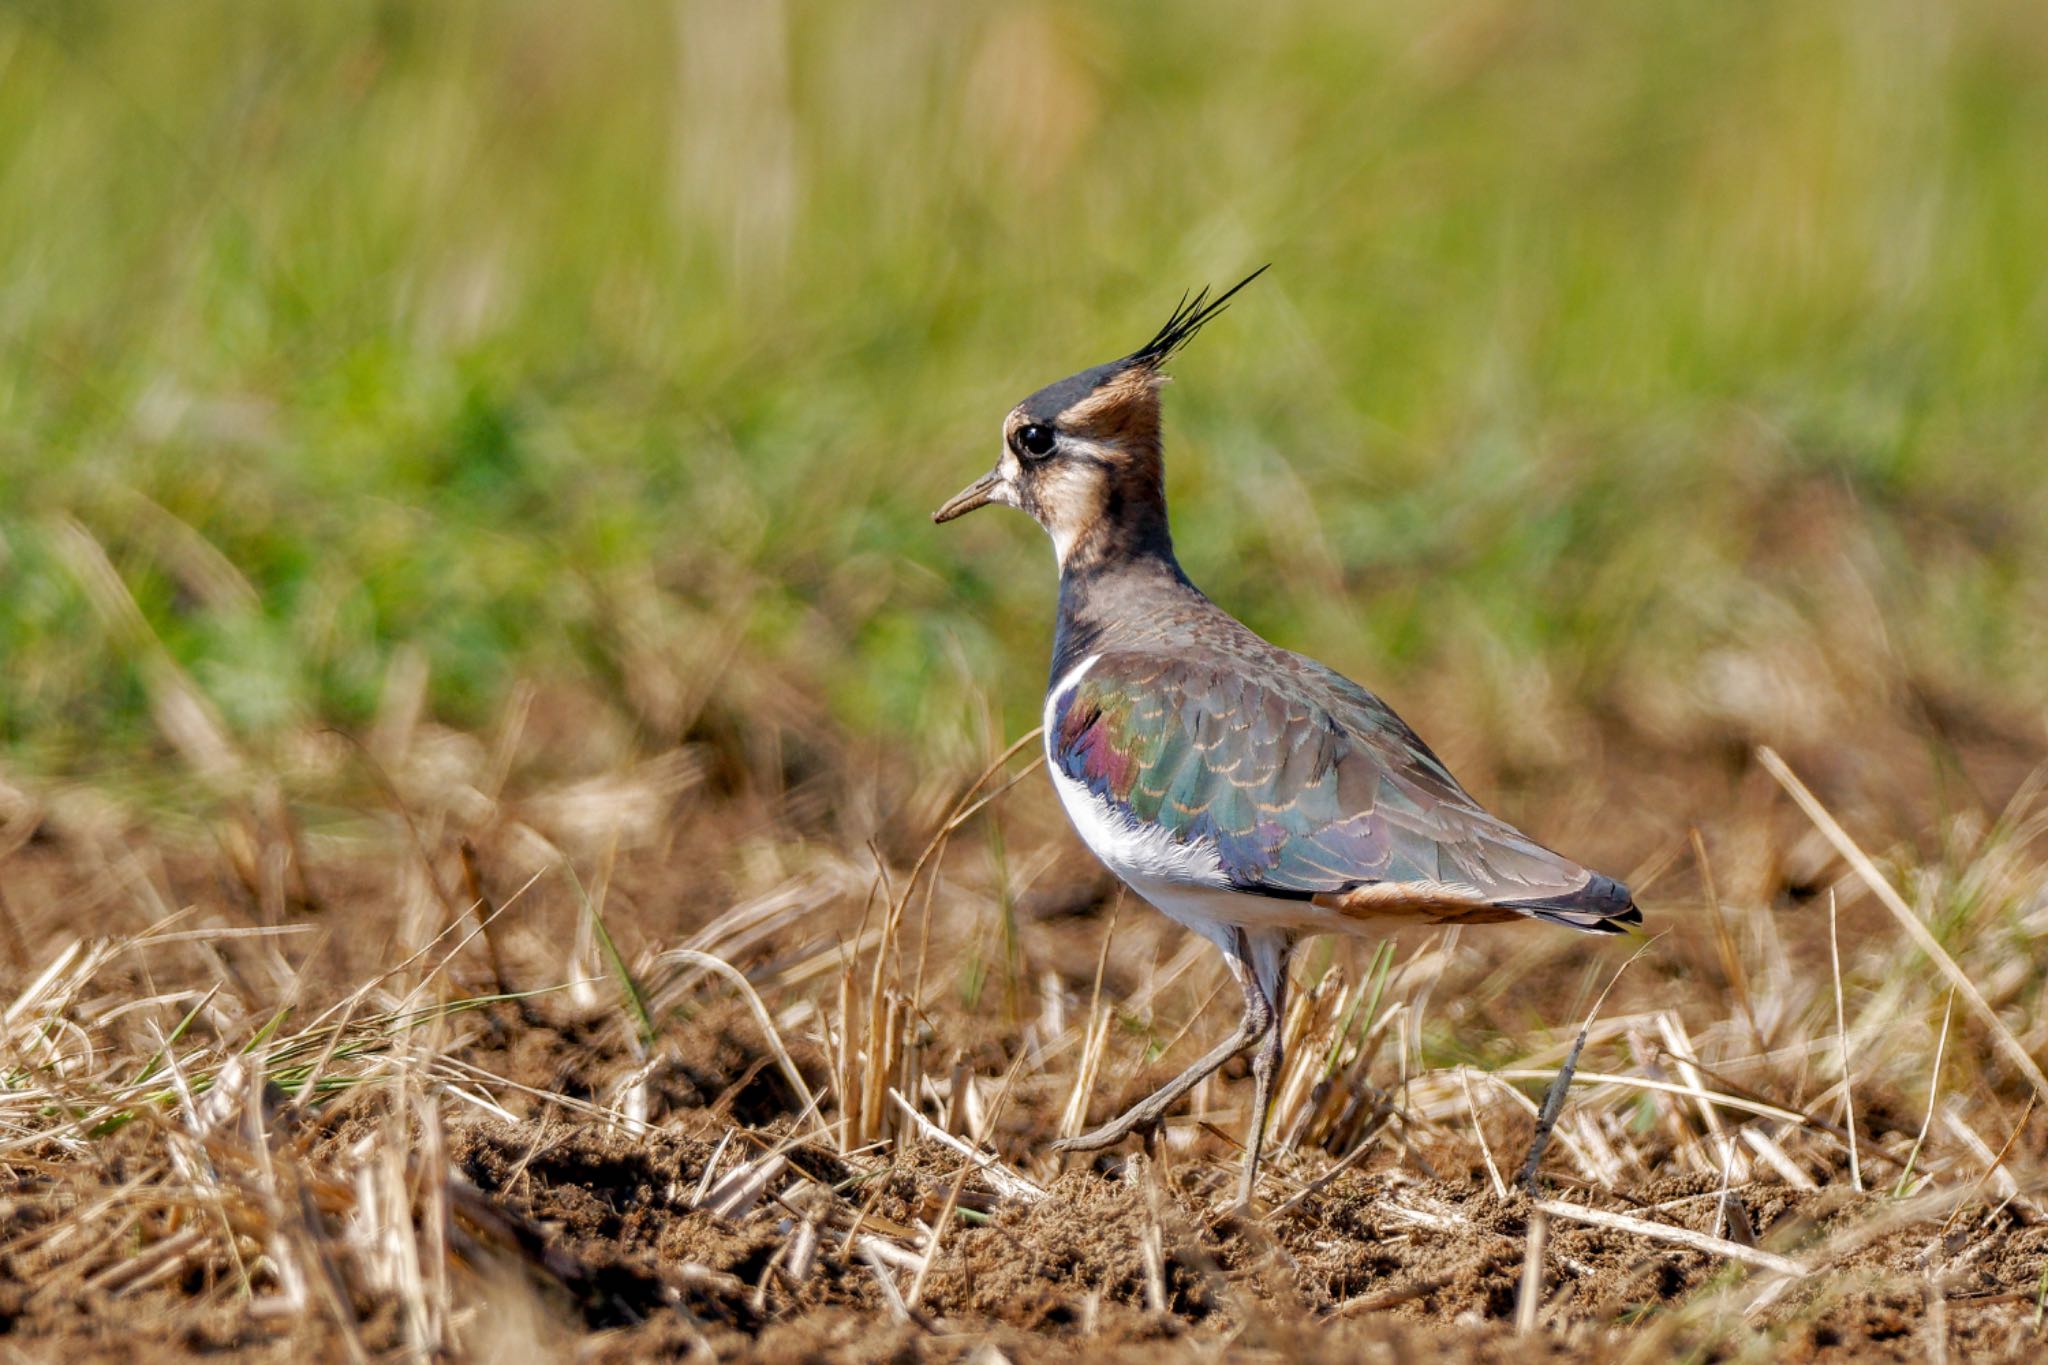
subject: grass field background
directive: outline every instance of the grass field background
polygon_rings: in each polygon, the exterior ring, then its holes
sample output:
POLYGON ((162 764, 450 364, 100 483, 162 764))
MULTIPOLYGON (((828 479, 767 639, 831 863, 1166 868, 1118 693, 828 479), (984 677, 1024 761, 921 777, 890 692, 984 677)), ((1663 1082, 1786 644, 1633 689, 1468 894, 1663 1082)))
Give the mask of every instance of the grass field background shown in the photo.
POLYGON ((1300 5, 1249 18, 1237 6, 341 5, 9 4, 0 19, 0 633, 0 737, 12 761, 46 773, 103 773, 151 760, 144 643, 91 605, 66 523, 102 545, 153 635, 248 743, 371 718, 396 653, 422 652, 436 715, 483 724, 519 677, 609 688, 659 742, 700 709, 621 681, 654 658, 685 680, 733 653, 774 670, 845 728, 940 750, 978 744, 982 697, 1021 730, 1042 686, 1053 575, 1041 535, 1000 513, 940 531, 925 513, 992 460, 999 417, 1025 391, 1137 344, 1185 288, 1276 265, 1183 360, 1169 402, 1170 492, 1189 571, 1256 625, 1423 706, 1445 670, 1503 700, 1549 692, 1621 709, 1671 690, 1679 714, 1729 651, 1768 650, 1834 610, 1807 574, 1816 522, 1774 514, 1817 495, 1856 529, 1860 591, 1908 670, 1975 703, 2035 709, 2048 697, 2048 157, 2048 19, 2036 5, 1300 5))

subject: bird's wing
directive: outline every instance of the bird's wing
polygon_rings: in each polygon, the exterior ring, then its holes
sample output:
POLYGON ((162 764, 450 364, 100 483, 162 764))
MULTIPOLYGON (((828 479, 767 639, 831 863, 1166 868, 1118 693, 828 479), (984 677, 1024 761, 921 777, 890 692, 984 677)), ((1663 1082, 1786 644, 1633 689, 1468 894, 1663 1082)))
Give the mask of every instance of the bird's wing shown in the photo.
POLYGON ((1279 668, 1252 669, 1233 659, 1203 661, 1157 654, 1105 654, 1053 699, 1048 747, 1053 765, 1135 826, 1155 826, 1184 842, 1211 845, 1232 888, 1252 893, 1316 901, 1354 914, 1395 913, 1418 906, 1474 911, 1495 906, 1508 914, 1468 913, 1470 920, 1534 914, 1586 929, 1635 914, 1626 889, 1545 849, 1477 805, 1421 740, 1380 699, 1310 660, 1283 654, 1279 668))

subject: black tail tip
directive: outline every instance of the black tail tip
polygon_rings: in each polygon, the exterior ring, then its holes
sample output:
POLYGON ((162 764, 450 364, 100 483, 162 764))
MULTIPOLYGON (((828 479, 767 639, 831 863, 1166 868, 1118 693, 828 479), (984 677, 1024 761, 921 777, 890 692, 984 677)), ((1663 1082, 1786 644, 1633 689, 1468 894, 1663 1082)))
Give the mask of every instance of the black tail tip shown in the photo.
POLYGON ((1594 872, 1584 887, 1566 895, 1505 903, 1510 907, 1547 921, 1588 932, 1615 934, 1642 925, 1643 917, 1626 886, 1611 878, 1594 872))

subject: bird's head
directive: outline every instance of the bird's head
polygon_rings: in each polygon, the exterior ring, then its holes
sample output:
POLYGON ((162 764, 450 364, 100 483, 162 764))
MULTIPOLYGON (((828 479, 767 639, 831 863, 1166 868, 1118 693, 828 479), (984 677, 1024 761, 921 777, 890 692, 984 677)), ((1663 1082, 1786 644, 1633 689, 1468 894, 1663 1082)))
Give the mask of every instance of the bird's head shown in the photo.
POLYGON ((1206 289, 1183 301, 1153 338, 1132 354, 1085 370, 1035 392, 1017 405, 1004 420, 1002 452, 995 468, 933 513, 934 522, 945 522, 993 502, 1025 510, 1051 535, 1061 567, 1118 555, 1171 552, 1166 520, 1160 433, 1160 394, 1166 361, 1266 267, 1212 300, 1206 289))

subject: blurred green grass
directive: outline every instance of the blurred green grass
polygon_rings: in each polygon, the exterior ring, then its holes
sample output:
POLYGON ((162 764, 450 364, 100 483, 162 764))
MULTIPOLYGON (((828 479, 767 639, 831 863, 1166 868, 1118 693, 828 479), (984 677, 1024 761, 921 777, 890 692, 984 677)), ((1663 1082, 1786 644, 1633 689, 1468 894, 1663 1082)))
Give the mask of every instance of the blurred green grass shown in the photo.
POLYGON ((318 724, 365 725, 398 649, 423 650, 439 715, 479 726, 521 676, 609 689, 657 740, 696 721, 634 683, 642 667, 706 677, 731 648, 787 677, 851 730, 958 746, 986 692, 1021 730, 1041 688, 1054 578, 1040 533, 1007 513, 934 529, 926 513, 992 461, 1000 416, 1030 388, 1134 346, 1188 287, 1277 264, 1182 360, 1169 400, 1170 486, 1183 558, 1196 580, 1259 627, 1410 699, 1455 667, 1511 713, 1542 691, 1611 711, 1642 689, 1689 687, 1717 650, 1828 630, 1846 598, 1813 565, 1839 561, 1903 670, 1968 702, 2037 712, 2048 694, 2048 11, 2037 5, 1517 3, 1237 6, 373 3, 308 5, 13 3, 0 16, 0 750, 46 773, 102 772, 152 752, 146 660, 90 599, 63 529, 72 518, 104 546, 156 637, 252 744, 318 724))

